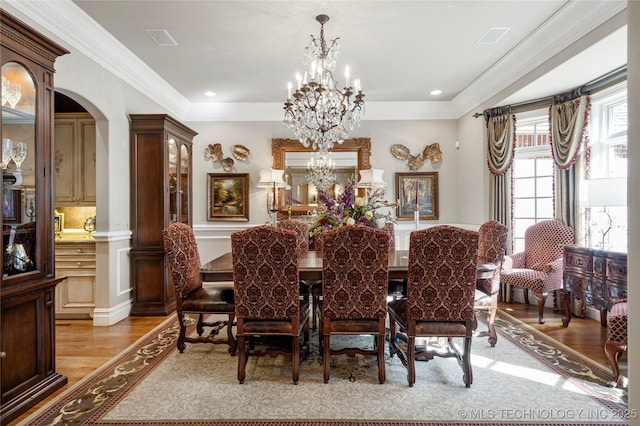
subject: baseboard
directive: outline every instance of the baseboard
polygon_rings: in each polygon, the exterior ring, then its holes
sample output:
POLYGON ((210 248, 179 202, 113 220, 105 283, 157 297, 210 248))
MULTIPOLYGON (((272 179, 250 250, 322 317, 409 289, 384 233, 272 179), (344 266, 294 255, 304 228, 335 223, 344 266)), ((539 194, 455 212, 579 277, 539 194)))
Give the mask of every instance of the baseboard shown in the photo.
POLYGON ((131 299, 127 301, 122 303, 111 308, 107 309, 95 308, 93 315, 93 326, 110 326, 128 317, 132 306, 131 299))

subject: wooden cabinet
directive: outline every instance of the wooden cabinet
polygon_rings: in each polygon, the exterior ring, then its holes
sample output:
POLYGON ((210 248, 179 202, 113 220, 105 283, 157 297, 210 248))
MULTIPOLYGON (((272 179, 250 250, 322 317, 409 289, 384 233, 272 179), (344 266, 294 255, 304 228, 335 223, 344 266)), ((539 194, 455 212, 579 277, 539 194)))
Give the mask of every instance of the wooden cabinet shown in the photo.
POLYGON ((95 242, 91 240, 81 242, 75 241, 57 241, 55 245, 55 260, 57 273, 66 277, 56 288, 56 318, 73 319, 81 319, 92 318, 95 307, 96 281, 96 255, 95 242))
POLYGON ((133 295, 131 315, 166 315, 175 309, 175 299, 172 285, 170 281, 165 257, 162 230, 170 224, 177 221, 192 225, 192 140, 197 133, 169 116, 162 114, 150 114, 148 115, 130 115, 131 145, 131 194, 132 198, 131 207, 132 246, 131 251, 133 295))
POLYGON ((54 62, 57 57, 69 52, 0 9, 0 49, 3 99, 1 129, 3 144, 2 162, 3 184, 3 214, 2 279, 0 283, 0 365, 1 397, 0 423, 6 424, 65 384, 67 379, 55 371, 55 329, 54 324, 55 288, 61 278, 56 278, 54 262, 52 143, 54 83, 54 62))
POLYGON ((564 326, 568 326, 571 318, 571 297, 580 300, 584 303, 584 309, 588 306, 592 306, 600 311, 601 321, 602 326, 606 326, 606 314, 616 300, 627 298, 627 254, 575 246, 565 246, 563 255, 564 261, 564 274, 563 289, 565 313, 564 326))
POLYGON ((96 200, 96 138, 95 121, 89 113, 56 113, 55 118, 54 149, 54 170, 55 206, 95 206, 96 200))

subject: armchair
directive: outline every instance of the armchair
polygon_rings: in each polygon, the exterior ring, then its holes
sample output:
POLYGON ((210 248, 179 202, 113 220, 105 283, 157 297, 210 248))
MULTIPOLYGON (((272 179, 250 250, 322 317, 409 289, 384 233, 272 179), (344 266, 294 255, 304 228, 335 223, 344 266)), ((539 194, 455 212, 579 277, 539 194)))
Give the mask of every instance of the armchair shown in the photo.
POLYGON ((575 237, 573 229, 557 220, 543 220, 529 227, 525 232, 525 251, 506 256, 500 279, 502 283, 511 287, 519 287, 524 289, 525 303, 529 303, 528 292, 530 289, 538 301, 538 309, 539 323, 544 324, 544 306, 549 293, 562 288, 563 284, 563 245, 575 244, 575 237))

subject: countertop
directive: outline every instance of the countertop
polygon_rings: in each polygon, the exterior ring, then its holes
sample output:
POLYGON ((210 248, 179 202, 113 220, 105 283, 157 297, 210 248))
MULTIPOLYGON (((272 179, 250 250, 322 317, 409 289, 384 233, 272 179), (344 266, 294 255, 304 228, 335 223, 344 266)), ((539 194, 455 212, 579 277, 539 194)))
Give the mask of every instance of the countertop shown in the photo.
POLYGON ((77 231, 64 231, 63 233, 55 235, 55 244, 74 243, 94 243, 95 241, 92 235, 82 229, 77 231))

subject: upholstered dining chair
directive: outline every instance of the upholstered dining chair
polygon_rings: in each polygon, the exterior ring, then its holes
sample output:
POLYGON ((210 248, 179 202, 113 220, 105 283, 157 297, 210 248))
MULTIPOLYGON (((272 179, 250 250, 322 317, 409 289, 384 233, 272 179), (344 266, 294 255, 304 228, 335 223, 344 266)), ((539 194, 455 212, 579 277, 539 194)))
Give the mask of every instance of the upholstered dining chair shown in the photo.
POLYGON ((299 252, 303 252, 309 250, 309 225, 301 220, 289 219, 285 219, 278 222, 277 226, 281 228, 290 230, 296 233, 297 237, 297 248, 299 252))
POLYGON ((416 381, 415 359, 431 359, 435 356, 448 357, 456 357, 463 371, 463 379, 467 388, 473 383, 471 360, 471 346, 475 321, 474 304, 478 243, 478 233, 447 225, 442 225, 411 232, 408 266, 407 298, 389 301, 388 307, 390 326, 390 356, 397 354, 408 371, 407 377, 410 388, 416 381), (431 337, 446 338, 446 350, 430 349, 428 342, 423 345, 415 345, 418 337, 431 337), (453 341, 454 336, 463 338, 464 348, 462 354, 453 341), (396 338, 406 341, 406 348, 401 345, 396 338))
POLYGON ((575 243, 575 235, 573 229, 557 220, 552 219, 538 222, 526 229, 524 239, 524 251, 505 256, 501 277, 501 282, 509 287, 511 292, 514 286, 524 289, 525 303, 529 303, 528 293, 530 289, 538 301, 538 309, 539 323, 544 324, 544 307, 548 294, 563 287, 563 245, 570 245, 575 243))
MULTIPOLYGON (((622 353, 627 350, 628 344, 627 340, 628 330, 628 305, 626 299, 621 299, 613 304, 607 315, 607 340, 604 347, 605 354, 612 367, 613 379, 607 384, 612 387, 616 387, 620 381, 620 370, 618 361, 622 353)), ((626 378, 622 382, 622 387, 626 387, 626 378)))
POLYGON ((508 229, 506 226, 494 220, 482 224, 479 229, 479 237, 477 261, 478 271, 480 274, 482 269, 488 269, 491 276, 486 278, 479 276, 476 281, 476 286, 474 304, 476 312, 483 311, 487 313, 487 318, 488 330, 475 333, 477 337, 488 337, 489 344, 493 347, 497 344, 497 335, 494 324, 497 311, 497 303, 500 290, 500 276, 506 248, 508 229))
POLYGON ((331 355, 347 354, 351 356, 356 354, 377 356, 378 365, 378 378, 380 383, 384 383, 386 377, 384 359, 384 347, 388 274, 389 235, 385 230, 356 225, 342 227, 324 233, 323 279, 319 326, 320 345, 323 361, 323 378, 325 383, 329 382, 331 355), (370 349, 361 347, 331 348, 331 335, 374 335, 374 348, 370 349))
MULTIPOLYGON (((402 297, 406 292, 406 279, 390 279, 388 287, 388 295, 395 298, 402 297)), ((391 221, 387 221, 385 224, 385 228, 389 233, 389 240, 390 250, 395 250, 395 223, 391 221)))
POLYGON ((259 226, 232 233, 231 240, 237 328, 236 333, 238 341, 238 379, 241 384, 245 381, 248 356, 255 356, 292 354, 292 378, 295 385, 299 382, 300 357, 308 349, 309 333, 309 298, 300 297, 297 248, 297 236, 293 231, 271 226, 259 226), (290 348, 265 345, 261 345, 261 340, 271 336, 284 336, 292 338, 290 348), (300 334, 304 335, 301 343, 300 334))
POLYGON ((197 245, 192 228, 185 224, 177 222, 170 225, 163 230, 164 247, 167 257, 169 271, 175 294, 176 304, 176 313, 179 321, 180 331, 177 343, 178 350, 182 353, 186 347, 186 343, 202 343, 227 344, 232 355, 236 353, 237 343, 232 331, 235 314, 233 284, 218 284, 204 287, 199 273, 200 261, 197 245), (186 337, 186 321, 185 314, 198 314, 196 329, 198 337, 186 337), (228 320, 214 321, 206 321, 205 317, 212 314, 225 315, 228 320), (227 333, 226 338, 216 338, 219 330, 226 326, 227 333), (212 327, 210 334, 203 337, 204 327, 212 327))

